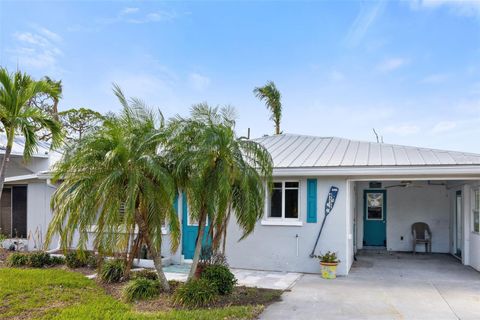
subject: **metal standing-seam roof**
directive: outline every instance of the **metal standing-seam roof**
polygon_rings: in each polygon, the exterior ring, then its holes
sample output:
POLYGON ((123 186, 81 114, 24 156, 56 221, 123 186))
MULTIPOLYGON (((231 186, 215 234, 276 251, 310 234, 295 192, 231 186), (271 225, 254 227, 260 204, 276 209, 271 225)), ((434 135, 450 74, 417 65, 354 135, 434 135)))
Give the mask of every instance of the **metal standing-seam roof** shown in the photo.
POLYGON ((471 165, 480 165, 480 154, 451 151, 372 142, 358 141, 335 137, 320 137, 290 134, 279 134, 281 135, 265 136, 254 140, 265 146, 272 156, 275 168, 302 168, 325 167, 362 167, 403 166, 448 166, 471 165))
MULTIPOLYGON (((21 136, 15 136, 11 154, 13 155, 22 156, 25 144, 25 138, 21 136)), ((47 158, 49 154, 50 150, 50 144, 43 141, 39 141, 37 145, 37 149, 32 156, 35 157, 47 158)), ((0 154, 4 154, 7 142, 6 134, 0 132, 0 154)))

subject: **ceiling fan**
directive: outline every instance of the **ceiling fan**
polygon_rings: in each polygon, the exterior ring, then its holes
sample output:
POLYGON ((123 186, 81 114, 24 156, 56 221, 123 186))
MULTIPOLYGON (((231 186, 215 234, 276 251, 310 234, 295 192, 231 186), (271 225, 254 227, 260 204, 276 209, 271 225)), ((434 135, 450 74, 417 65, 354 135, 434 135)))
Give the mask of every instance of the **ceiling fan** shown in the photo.
POLYGON ((400 184, 388 186, 385 187, 385 189, 393 188, 397 187, 404 188, 423 188, 423 186, 421 185, 416 185, 411 181, 401 181, 400 184))

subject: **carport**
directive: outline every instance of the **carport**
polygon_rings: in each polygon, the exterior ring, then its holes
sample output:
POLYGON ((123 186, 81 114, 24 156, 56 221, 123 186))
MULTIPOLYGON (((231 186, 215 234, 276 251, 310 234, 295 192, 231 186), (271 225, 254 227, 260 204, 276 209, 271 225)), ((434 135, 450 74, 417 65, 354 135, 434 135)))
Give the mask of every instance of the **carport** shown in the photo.
MULTIPOLYGON (((358 254, 359 250, 382 249, 388 252, 412 252, 413 246, 412 224, 419 222, 427 224, 431 231, 431 248, 433 253, 441 253, 450 254, 464 264, 473 266, 477 271, 480 267, 478 249, 480 242, 478 213, 480 205, 479 181, 471 178, 463 179, 443 177, 422 178, 414 177, 396 179, 379 177, 375 179, 350 181, 353 188, 350 207, 352 211, 353 249, 353 255, 358 254)), ((415 246, 417 252, 425 252, 426 246, 419 244, 415 246)))

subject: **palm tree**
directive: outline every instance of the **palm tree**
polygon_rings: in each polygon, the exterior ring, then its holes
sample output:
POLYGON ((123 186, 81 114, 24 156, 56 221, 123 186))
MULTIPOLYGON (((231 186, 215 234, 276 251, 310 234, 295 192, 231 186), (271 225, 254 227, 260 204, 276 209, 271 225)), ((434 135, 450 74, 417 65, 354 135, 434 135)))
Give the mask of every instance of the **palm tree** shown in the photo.
POLYGON ((270 154, 259 144, 251 140, 236 137, 233 108, 212 108, 205 104, 200 104, 192 108, 190 118, 183 118, 178 116, 170 122, 167 132, 169 140, 164 151, 171 161, 174 174, 178 182, 179 187, 186 193, 192 217, 199 222, 199 226, 192 266, 189 275, 189 279, 194 277, 202 247, 207 219, 211 222, 211 237, 214 249, 218 248, 222 238, 225 239, 228 220, 231 211, 235 214, 236 221, 243 231, 242 239, 252 232, 256 223, 263 215, 265 192, 265 187, 271 185, 272 162, 270 154))
POLYGON ((253 92, 257 98, 264 101, 266 106, 270 110, 272 114, 270 119, 274 121, 275 129, 275 134, 280 134, 281 132, 280 128, 280 124, 282 112, 281 95, 279 91, 276 87, 273 81, 268 81, 266 85, 259 87, 254 88, 253 92))
POLYGON ((4 156, 0 168, 0 198, 2 193, 6 172, 11 153, 14 140, 16 134, 22 134, 25 140, 24 152, 23 155, 25 160, 29 160, 32 155, 37 148, 38 142, 38 138, 36 134, 36 129, 41 128, 50 132, 52 136, 51 148, 56 148, 60 146, 62 139, 62 132, 60 123, 50 116, 41 110, 32 106, 29 102, 38 95, 45 94, 55 98, 59 97, 58 87, 45 80, 35 81, 29 76, 20 72, 11 74, 4 68, 0 68, 0 120, 7 139, 4 156))
POLYGON ((114 91, 123 107, 122 113, 117 116, 109 116, 104 123, 68 148, 63 158, 55 169, 53 181, 61 181, 60 185, 53 195, 51 203, 54 215, 48 230, 46 244, 49 244, 54 234, 59 234, 62 248, 67 249, 71 246, 74 233, 79 230, 78 249, 86 250, 88 238, 87 232, 94 226, 94 246, 101 256, 118 252, 127 252, 132 239, 131 235, 137 233, 134 246, 141 242, 146 244, 154 263, 163 290, 169 290, 169 285, 163 272, 161 258, 162 226, 169 226, 172 252, 176 250, 179 244, 180 232, 179 221, 173 205, 177 189, 173 178, 166 167, 164 159, 156 153, 161 146, 162 131, 164 127, 163 117, 152 113, 139 98, 127 100, 119 87, 115 86, 114 91))

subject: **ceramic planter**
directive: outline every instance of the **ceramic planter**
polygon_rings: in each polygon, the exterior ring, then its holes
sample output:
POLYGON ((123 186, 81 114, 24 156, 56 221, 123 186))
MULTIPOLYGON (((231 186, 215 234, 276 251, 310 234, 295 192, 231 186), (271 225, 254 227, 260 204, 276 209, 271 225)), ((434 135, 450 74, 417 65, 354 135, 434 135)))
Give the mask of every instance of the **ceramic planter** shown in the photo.
POLYGON ((322 278, 327 279, 335 279, 336 277, 336 271, 338 263, 339 262, 332 263, 324 262, 320 262, 321 270, 321 274, 322 278))

